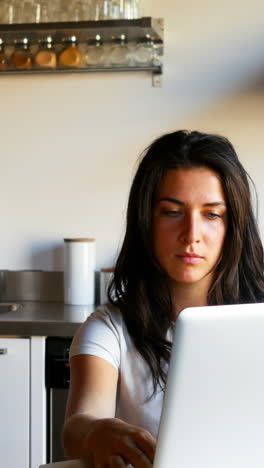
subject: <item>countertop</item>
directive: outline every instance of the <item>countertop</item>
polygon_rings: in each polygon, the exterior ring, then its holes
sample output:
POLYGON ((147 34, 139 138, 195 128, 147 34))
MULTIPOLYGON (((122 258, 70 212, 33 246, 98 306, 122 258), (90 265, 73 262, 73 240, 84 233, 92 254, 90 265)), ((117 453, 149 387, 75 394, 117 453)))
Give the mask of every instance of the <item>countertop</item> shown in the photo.
POLYGON ((66 305, 60 302, 18 301, 24 306, 16 311, 0 312, 0 335, 35 336, 55 336, 72 337, 81 324, 95 309, 96 305, 84 306, 66 305))

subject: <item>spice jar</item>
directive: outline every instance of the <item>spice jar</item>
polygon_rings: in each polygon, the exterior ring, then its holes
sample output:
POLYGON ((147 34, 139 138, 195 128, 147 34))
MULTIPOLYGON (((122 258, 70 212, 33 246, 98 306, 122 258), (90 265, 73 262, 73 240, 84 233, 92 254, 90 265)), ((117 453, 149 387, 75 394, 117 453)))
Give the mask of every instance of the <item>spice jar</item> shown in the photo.
POLYGON ((0 37, 0 71, 4 71, 6 70, 8 66, 7 62, 7 58, 5 54, 4 45, 4 43, 2 39, 0 37))
POLYGON ((45 39, 39 41, 40 46, 38 52, 36 53, 34 63, 37 68, 48 69, 55 69, 57 60, 56 53, 55 48, 54 50, 53 40, 51 36, 49 36, 45 39))
POLYGON ((10 60, 13 66, 17 69, 25 70, 33 68, 32 67, 32 55, 30 51, 29 42, 27 38, 26 37, 21 40, 17 41, 15 41, 15 49, 12 55, 11 56, 10 60))
POLYGON ((96 66, 102 63, 104 59, 105 53, 104 55, 104 50, 103 43, 99 34, 97 34, 94 39, 89 40, 87 44, 87 47, 85 51, 85 55, 84 60, 86 65, 91 66, 96 66))
POLYGON ((149 35, 147 33, 147 35, 139 39, 138 43, 135 48, 134 55, 133 54, 135 64, 139 66, 151 66, 153 61, 153 41, 149 35))
POLYGON ((109 60, 111 65, 116 66, 128 66, 130 61, 130 58, 129 49, 127 45, 127 39, 125 35, 121 34, 120 36, 114 37, 112 39, 113 45, 110 50, 109 55, 109 60))
POLYGON ((78 47, 77 46, 77 40, 76 36, 71 36, 71 37, 63 39, 63 42, 65 46, 59 56, 59 65, 62 67, 73 68, 77 68, 81 65, 82 59, 82 55, 78 47))

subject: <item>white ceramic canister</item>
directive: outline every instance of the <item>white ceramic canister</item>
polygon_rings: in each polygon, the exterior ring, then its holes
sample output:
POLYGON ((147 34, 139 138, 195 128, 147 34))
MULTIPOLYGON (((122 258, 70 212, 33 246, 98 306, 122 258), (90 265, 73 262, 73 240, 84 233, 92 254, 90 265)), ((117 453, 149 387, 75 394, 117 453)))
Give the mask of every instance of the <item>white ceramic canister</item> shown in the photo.
POLYGON ((109 284, 113 276, 114 268, 102 268, 100 271, 100 304, 102 305, 108 302, 107 291, 109 284))
POLYGON ((66 238, 64 241, 64 303, 74 305, 92 305, 95 301, 95 238, 66 238))

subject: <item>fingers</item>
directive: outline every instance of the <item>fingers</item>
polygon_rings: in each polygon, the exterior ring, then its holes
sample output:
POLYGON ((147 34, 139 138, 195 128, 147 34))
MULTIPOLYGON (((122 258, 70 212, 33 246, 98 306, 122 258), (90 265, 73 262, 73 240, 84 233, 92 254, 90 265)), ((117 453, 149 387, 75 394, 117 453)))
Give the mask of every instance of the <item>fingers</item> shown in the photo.
POLYGON ((117 455, 112 455, 111 457, 110 455, 107 461, 108 462, 101 462, 99 461, 89 467, 98 468, 126 468, 127 466, 127 464, 121 456, 117 455))
POLYGON ((133 438, 136 444, 147 456, 153 464, 155 452, 156 446, 156 439, 147 431, 143 429, 140 429, 135 433, 133 438))
POLYGON ((155 453, 156 443, 156 439, 145 429, 134 426, 130 426, 128 431, 125 435, 123 432, 122 437, 118 438, 115 448, 117 454, 122 456, 126 461, 130 463, 137 468, 151 468, 153 463, 155 453))
POLYGON ((117 455, 118 456, 112 456, 110 461, 109 468, 126 468, 127 466, 127 465, 122 457, 117 455))
POLYGON ((139 468, 150 468, 152 467, 152 463, 148 456, 138 447, 134 441, 130 439, 131 440, 126 440, 126 442, 120 448, 120 452, 123 458, 129 463, 133 465, 134 467, 139 468))
POLYGON ((153 463, 156 444, 156 439, 146 430, 136 426, 131 425, 117 419, 106 419, 97 422, 94 431, 90 433, 89 447, 87 447, 87 455, 89 452, 94 461, 93 468, 126 468, 129 463, 137 468, 151 468, 153 463))

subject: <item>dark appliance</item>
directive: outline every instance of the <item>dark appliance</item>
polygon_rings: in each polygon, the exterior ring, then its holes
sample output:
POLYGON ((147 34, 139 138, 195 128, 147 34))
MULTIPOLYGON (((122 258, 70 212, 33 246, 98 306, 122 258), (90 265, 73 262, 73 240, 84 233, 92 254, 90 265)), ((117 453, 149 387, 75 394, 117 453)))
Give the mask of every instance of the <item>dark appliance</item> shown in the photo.
POLYGON ((67 400, 70 377, 69 350, 72 339, 71 337, 48 337, 46 340, 46 353, 45 374, 47 393, 47 462, 50 463, 64 460, 64 455, 61 440, 61 435, 64 422, 65 412, 67 400))

